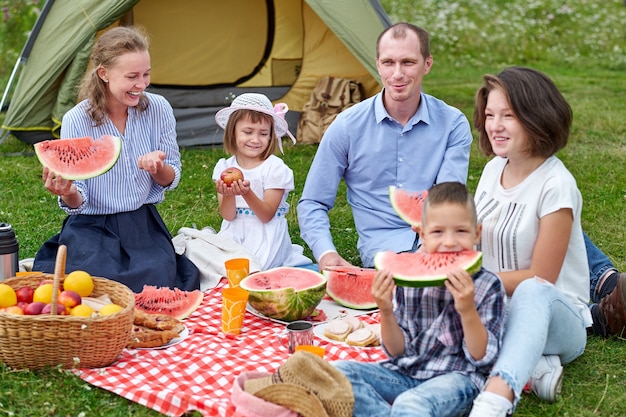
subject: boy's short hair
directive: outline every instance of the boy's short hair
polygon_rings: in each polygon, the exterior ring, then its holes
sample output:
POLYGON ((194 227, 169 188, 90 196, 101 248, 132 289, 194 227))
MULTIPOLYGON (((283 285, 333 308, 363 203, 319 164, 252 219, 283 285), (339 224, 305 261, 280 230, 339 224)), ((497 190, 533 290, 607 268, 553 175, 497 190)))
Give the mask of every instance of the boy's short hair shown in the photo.
POLYGON ((475 225, 477 222, 477 216, 475 204, 473 197, 465 185, 459 182, 444 182, 435 185, 429 189, 427 197, 424 202, 422 216, 422 223, 424 223, 428 207, 433 207, 445 203, 449 203, 456 204, 467 207, 471 211, 471 215, 475 225))

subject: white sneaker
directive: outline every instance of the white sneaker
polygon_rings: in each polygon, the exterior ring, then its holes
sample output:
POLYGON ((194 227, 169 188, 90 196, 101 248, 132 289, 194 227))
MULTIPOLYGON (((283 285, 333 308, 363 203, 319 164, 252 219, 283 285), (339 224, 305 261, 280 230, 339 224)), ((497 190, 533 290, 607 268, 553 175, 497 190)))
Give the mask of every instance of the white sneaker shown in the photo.
POLYGON ((530 383, 532 390, 539 399, 549 402, 555 402, 558 394, 561 392, 563 375, 563 366, 562 366, 558 355, 545 355, 540 358, 531 376, 530 383))
POLYGON ((469 415, 469 417, 507 417, 509 414, 509 409, 505 407, 500 403, 494 400, 494 398, 490 396, 484 394, 491 394, 489 393, 481 392, 476 398, 473 403, 473 406, 469 415))

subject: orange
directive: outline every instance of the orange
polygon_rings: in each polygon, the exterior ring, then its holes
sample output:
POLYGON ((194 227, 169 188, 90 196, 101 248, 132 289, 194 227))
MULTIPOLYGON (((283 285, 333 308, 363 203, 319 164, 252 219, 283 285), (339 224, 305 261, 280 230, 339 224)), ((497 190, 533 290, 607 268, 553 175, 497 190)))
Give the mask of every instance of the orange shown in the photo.
POLYGON ((14 289, 6 284, 0 284, 0 308, 3 308, 13 306, 17 304, 17 297, 14 289))
POLYGON ((92 308, 87 305, 83 304, 79 304, 71 309, 70 315, 73 316, 85 317, 89 317, 95 312, 92 308))
POLYGON ((114 314, 124 309, 120 306, 112 303, 104 306, 99 310, 99 315, 104 316, 114 314))
POLYGON ((64 281, 63 286, 64 289, 74 291, 82 297, 90 296, 94 288, 94 284, 93 279, 89 273, 80 270, 76 270, 67 275, 64 281))
MULTIPOLYGON (((48 283, 38 286, 35 290, 33 296, 33 302, 42 302, 48 304, 52 302, 52 298, 53 284, 48 283)), ((57 295, 61 293, 57 290, 57 295)))

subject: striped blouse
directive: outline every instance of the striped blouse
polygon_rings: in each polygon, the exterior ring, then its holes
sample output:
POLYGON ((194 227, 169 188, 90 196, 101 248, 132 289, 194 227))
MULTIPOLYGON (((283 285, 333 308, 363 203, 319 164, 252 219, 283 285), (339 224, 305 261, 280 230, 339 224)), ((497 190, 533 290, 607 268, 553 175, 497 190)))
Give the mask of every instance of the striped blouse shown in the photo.
POLYGON ((145 204, 155 204, 163 201, 165 191, 176 187, 181 178, 181 166, 180 153, 176 139, 175 120, 171 106, 164 97, 155 94, 144 92, 149 100, 149 105, 145 111, 141 112, 134 107, 129 107, 125 133, 121 134, 107 116, 102 125, 95 127, 93 120, 87 115, 87 101, 82 101, 64 115, 61 130, 61 138, 71 138, 89 136, 96 138, 106 135, 119 136, 122 141, 120 156, 115 165, 105 174, 86 180, 73 182, 83 197, 83 203, 77 209, 68 208, 59 197, 59 206, 69 214, 80 214, 97 215, 133 211, 145 204), (175 178, 167 188, 156 183, 148 172, 138 169, 138 157, 156 150, 160 150, 166 153, 165 163, 174 168, 175 178))

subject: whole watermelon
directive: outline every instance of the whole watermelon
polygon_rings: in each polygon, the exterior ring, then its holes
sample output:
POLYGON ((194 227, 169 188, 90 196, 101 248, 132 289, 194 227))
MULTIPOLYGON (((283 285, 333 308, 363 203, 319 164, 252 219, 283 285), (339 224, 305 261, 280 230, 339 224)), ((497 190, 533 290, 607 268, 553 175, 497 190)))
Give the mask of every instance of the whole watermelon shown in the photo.
POLYGON ((325 276, 318 272, 302 268, 292 267, 279 267, 249 275, 240 282, 240 287, 249 292, 249 304, 258 312, 270 318, 286 321, 291 321, 303 319, 310 315, 320 303, 324 296, 327 281, 325 276))

